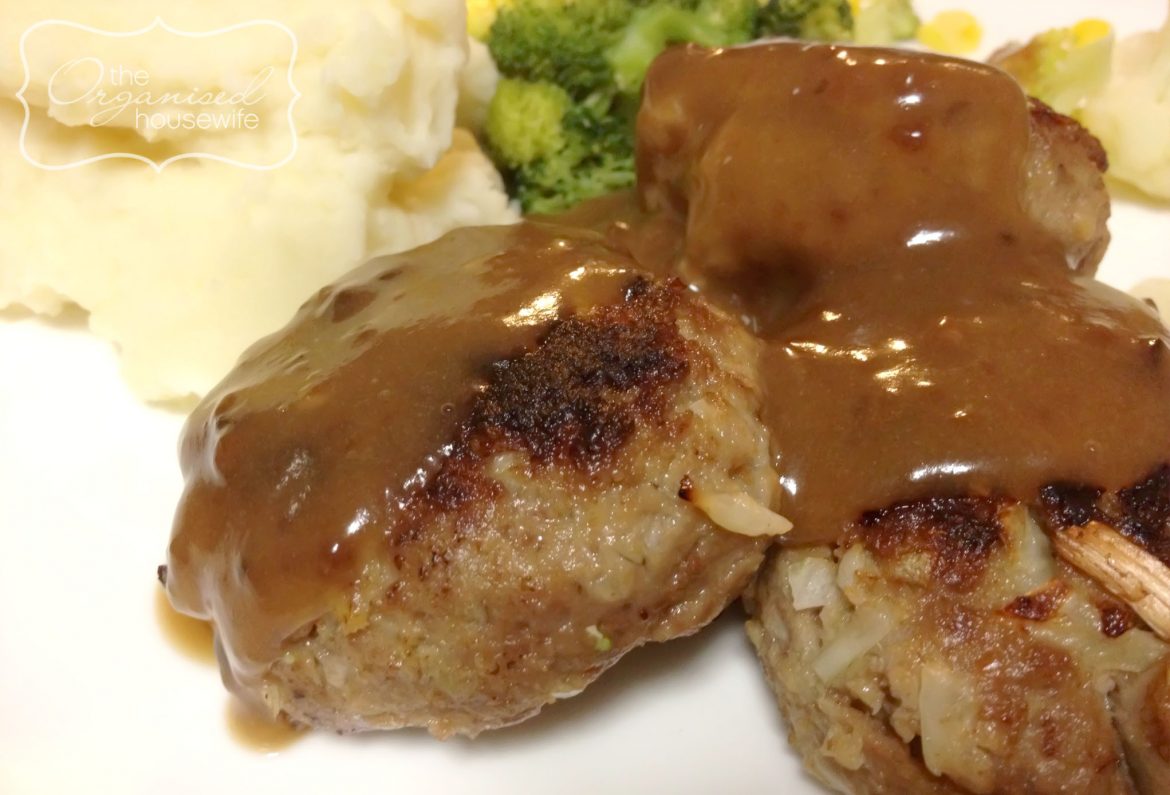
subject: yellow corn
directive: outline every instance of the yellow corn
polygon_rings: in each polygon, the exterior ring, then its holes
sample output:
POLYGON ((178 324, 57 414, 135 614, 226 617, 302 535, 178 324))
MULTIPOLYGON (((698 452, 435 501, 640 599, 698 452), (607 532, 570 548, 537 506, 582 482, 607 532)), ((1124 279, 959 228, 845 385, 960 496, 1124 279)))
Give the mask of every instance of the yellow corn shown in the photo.
POLYGON ((467 8, 467 23, 468 33, 476 39, 485 40, 500 8, 509 4, 511 0, 466 0, 467 8))
POLYGON ((921 24, 917 32, 917 38, 924 46, 942 53, 958 55, 969 54, 978 48, 982 38, 983 30, 976 18, 968 12, 955 10, 941 12, 928 22, 921 24))
POLYGON ((1108 36, 1112 33, 1112 28, 1109 22, 1095 18, 1088 18, 1075 23, 1072 27, 1074 42, 1076 46, 1083 46, 1091 44, 1108 36))

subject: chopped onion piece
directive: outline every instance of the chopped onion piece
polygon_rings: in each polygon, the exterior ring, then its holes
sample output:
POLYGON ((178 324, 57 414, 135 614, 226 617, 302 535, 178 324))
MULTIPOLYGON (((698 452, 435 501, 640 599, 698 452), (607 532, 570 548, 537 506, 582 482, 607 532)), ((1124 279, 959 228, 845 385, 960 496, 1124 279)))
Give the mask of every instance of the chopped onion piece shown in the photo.
POLYGON ((1019 519, 1020 534, 1014 538, 1014 553, 1011 574, 1014 585, 1021 594, 1039 590, 1055 578, 1057 573, 1050 543, 1047 537, 1029 512, 1021 508, 1019 519))
POLYGON ((788 565, 788 579, 793 597, 793 608, 798 611, 823 607, 831 601, 837 592, 836 579, 836 568, 833 562, 825 558, 807 557, 788 565))
POLYGON ((973 792, 990 792, 994 781, 994 771, 989 758, 972 740, 972 729, 977 720, 976 687, 970 676, 935 664, 927 664, 922 668, 919 701, 923 761, 931 773, 939 776, 948 775, 965 788, 973 792))
POLYGON ((875 567, 873 559, 862 544, 854 544, 842 556, 838 567, 837 584, 850 600, 857 604, 863 601, 864 594, 862 590, 865 585, 876 577, 875 567))
POLYGON ((1042 622, 1029 622, 1025 628, 1030 635, 1067 650, 1078 657, 1082 666, 1095 677, 1119 673, 1141 673, 1167 654, 1167 645, 1152 633, 1135 627, 1116 638, 1107 636, 1102 630, 1099 608, 1082 595, 1074 593, 1070 595, 1055 618, 1042 622))
POLYGON ((887 614, 868 607, 862 607, 854 615, 834 640, 822 650, 813 664, 813 669, 820 679, 827 683, 833 681, 846 671, 854 661, 862 656, 884 639, 894 626, 893 618, 887 614))
POLYGON ((714 523, 725 530, 738 534, 751 537, 784 535, 789 532, 793 525, 788 519, 772 511, 742 491, 726 492, 709 492, 690 483, 688 477, 680 490, 680 496, 702 511, 714 523))

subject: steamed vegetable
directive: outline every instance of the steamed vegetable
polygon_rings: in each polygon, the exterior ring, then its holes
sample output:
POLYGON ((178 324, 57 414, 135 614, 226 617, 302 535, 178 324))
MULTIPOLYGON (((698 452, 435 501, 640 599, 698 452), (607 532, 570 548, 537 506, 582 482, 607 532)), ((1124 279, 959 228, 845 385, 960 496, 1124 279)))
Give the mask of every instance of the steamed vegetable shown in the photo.
POLYGON ((982 40, 983 30, 977 18, 969 12, 962 10, 947 10, 936 14, 933 18, 919 26, 916 34, 920 43, 932 50, 950 55, 961 56, 969 55, 977 50, 982 40))
POLYGON ((992 61, 1013 74, 1030 94, 1081 121, 1100 139, 1110 158, 1110 176, 1133 186, 1155 198, 1170 200, 1170 19, 1162 29, 1135 35, 1115 42, 1107 25, 1093 21, 1042 33, 1023 47, 994 55, 992 61))
POLYGON ((992 56, 992 62, 1017 78, 1029 93, 1065 115, 1075 115, 1083 108, 1089 97, 1100 92, 1109 80, 1114 43, 1112 28, 1102 20, 1088 19, 1069 27, 1052 29, 1039 34, 1022 46, 1007 48, 992 56))
POLYGON ((854 21, 853 38, 856 42, 865 45, 881 45, 914 38, 919 25, 919 19, 909 0, 852 0, 852 12, 854 21))
POLYGON ((478 40, 482 40, 486 38, 501 6, 505 5, 508 0, 466 0, 467 14, 467 27, 469 35, 478 40))
POLYGON ((606 58, 613 70, 618 91, 629 92, 639 89, 652 60, 672 42, 691 42, 711 47, 727 46, 749 41, 755 34, 760 10, 754 0, 701 0, 692 8, 673 3, 659 2, 637 9, 619 38, 606 52, 606 58))
MULTIPOLYGON (((849 0, 708 0, 470 0, 469 21, 472 30, 481 30, 490 18, 486 41, 503 78, 492 102, 484 132, 486 147, 503 173, 511 194, 526 212, 556 212, 586 199, 634 185, 634 121, 642 82, 652 60, 671 43, 692 42, 715 47, 733 45, 764 37, 783 36, 830 40, 851 40, 856 20, 849 0)), ((868 20, 865 38, 911 35, 916 20, 907 0, 861 0, 857 20, 868 20)))
POLYGON ((605 92, 577 101, 565 89, 554 83, 503 77, 490 106, 484 132, 494 159, 505 175, 510 193, 526 212, 545 213, 564 209, 582 200, 631 186, 634 180, 632 129, 632 107, 622 107, 605 92), (599 110, 609 103, 610 113, 599 110))
POLYGON ((852 37, 853 15, 850 0, 772 0, 759 11, 759 27, 761 36, 782 36, 818 40, 847 40, 852 37))
POLYGON ((1139 34, 1119 41, 1114 50, 1111 75, 1107 84, 1086 102, 1081 118, 1088 128, 1099 137, 1109 154, 1111 175, 1130 184, 1155 197, 1170 201, 1170 18, 1161 30, 1139 34))

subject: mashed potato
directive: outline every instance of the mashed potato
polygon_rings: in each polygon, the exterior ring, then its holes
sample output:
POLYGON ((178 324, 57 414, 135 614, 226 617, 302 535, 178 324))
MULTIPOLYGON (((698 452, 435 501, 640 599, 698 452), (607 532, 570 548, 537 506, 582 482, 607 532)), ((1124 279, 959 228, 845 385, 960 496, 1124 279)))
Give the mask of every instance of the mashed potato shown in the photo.
MULTIPOLYGON (((73 301, 89 312, 91 327, 119 346, 126 376, 139 395, 153 399, 202 394, 224 374, 247 344, 281 326, 314 290, 371 256, 421 245, 455 226, 515 220, 497 173, 459 123, 476 124, 494 87, 494 66, 479 50, 469 66, 463 0, 266 0, 97 4, 78 0, 50 0, 3 10, 0 45, 0 307, 16 304, 48 314, 73 301), (13 98, 26 77, 18 43, 26 28, 43 19, 65 19, 113 32, 143 28, 157 16, 181 31, 206 31, 253 19, 276 19, 295 34, 299 48, 291 76, 302 95, 292 110, 298 142, 293 158, 272 170, 254 170, 206 159, 178 160, 158 172, 145 163, 120 158, 52 172, 29 163, 17 145, 26 110, 13 98)), ((220 36, 212 57, 201 43, 156 34, 108 40, 63 28, 31 39, 28 150, 44 163, 60 163, 109 150, 136 152, 157 160, 182 151, 216 151, 241 162, 272 164, 292 139, 286 126, 254 130, 144 129, 126 112, 98 129, 91 124, 97 106, 88 101, 62 105, 48 101, 51 66, 85 54, 149 72, 149 90, 240 89, 256 71, 290 49, 288 36, 271 29, 220 36)), ((274 118, 282 96, 277 73, 258 108, 274 118)), ((151 110, 175 117, 183 108, 163 105, 151 110)))

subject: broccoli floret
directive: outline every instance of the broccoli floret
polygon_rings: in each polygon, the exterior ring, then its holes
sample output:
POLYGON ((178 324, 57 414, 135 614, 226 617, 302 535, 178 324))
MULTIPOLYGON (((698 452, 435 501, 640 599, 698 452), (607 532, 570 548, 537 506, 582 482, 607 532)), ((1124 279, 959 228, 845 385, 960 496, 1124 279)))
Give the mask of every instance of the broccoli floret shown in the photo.
POLYGON ((556 154, 565 147, 564 120, 573 103, 567 92, 555 84, 505 78, 500 80, 488 111, 485 132, 491 144, 495 159, 506 168, 517 169, 556 154))
POLYGON ((550 213, 564 209, 582 200, 631 186, 634 178, 632 105, 607 102, 599 107, 589 101, 575 103, 565 90, 554 84, 503 78, 489 108, 485 130, 489 151, 503 171, 513 194, 526 212, 550 213))
POLYGON ((632 114, 617 106, 612 114, 598 115, 584 104, 571 108, 564 118, 565 145, 556 157, 548 158, 522 174, 517 184, 522 205, 533 212, 551 213, 562 210, 583 200, 632 186, 634 182, 634 150, 632 114))
POLYGON ((913 38, 917 32, 920 21, 909 0, 861 0, 854 15, 853 40, 864 45, 881 45, 913 38))
POLYGON ((556 212, 585 199, 634 185, 634 119, 640 86, 651 61, 671 42, 695 42, 719 47, 750 40, 755 28, 758 0, 518 0, 502 6, 489 32, 487 42, 503 77, 490 107, 485 132, 487 148, 504 173, 511 192, 526 212, 556 212))
POLYGON ((714 47, 742 43, 752 39, 759 7, 755 0, 705 0, 690 8, 668 2, 660 2, 641 8, 633 15, 622 36, 607 54, 618 91, 637 92, 652 60, 670 43, 691 42, 714 47))
POLYGON ((635 9, 631 0, 522 0, 501 9, 489 32, 487 42, 491 53, 502 75, 532 81, 556 83, 577 99, 612 86, 613 75, 605 53, 627 24, 635 9))
MULTIPOLYGON (((486 146, 505 176, 511 193, 526 212, 556 212, 588 198, 634 185, 634 123, 639 91, 650 63, 669 44, 691 42, 712 46, 727 46, 774 35, 833 40, 849 39, 854 24, 848 0, 490 0, 500 8, 486 40, 503 78, 491 105, 485 130, 486 146)), ((910 0, 872 0, 881 3, 906 3, 910 0)))
POLYGON ((757 37, 782 36, 814 40, 833 41, 849 40, 852 36, 853 26, 853 15, 849 0, 770 0, 760 11, 756 34, 757 37))

